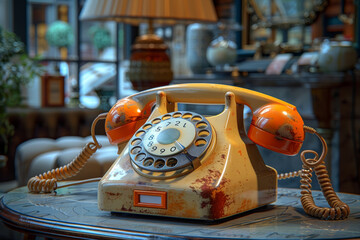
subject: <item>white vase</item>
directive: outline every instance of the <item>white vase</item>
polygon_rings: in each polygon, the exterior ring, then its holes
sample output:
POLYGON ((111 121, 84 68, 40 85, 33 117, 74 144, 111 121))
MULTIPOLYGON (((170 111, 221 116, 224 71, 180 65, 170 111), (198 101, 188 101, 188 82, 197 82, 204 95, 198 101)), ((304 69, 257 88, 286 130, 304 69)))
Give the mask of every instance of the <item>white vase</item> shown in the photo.
POLYGON ((232 41, 223 37, 224 36, 221 36, 216 39, 210 43, 209 47, 207 48, 206 57, 210 64, 215 67, 218 68, 222 69, 225 65, 230 65, 235 63, 236 61, 237 56, 236 51, 236 44, 232 41))

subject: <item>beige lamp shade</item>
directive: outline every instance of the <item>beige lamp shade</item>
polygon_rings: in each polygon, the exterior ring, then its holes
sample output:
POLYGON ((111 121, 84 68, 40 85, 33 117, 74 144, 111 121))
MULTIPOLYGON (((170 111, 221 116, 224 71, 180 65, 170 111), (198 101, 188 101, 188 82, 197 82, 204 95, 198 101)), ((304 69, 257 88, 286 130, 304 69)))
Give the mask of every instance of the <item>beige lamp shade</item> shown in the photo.
POLYGON ((150 19, 153 23, 166 24, 204 22, 217 22, 217 17, 212 0, 87 0, 84 5, 80 15, 80 20, 113 21, 123 22, 131 24, 137 24, 148 21, 150 19))

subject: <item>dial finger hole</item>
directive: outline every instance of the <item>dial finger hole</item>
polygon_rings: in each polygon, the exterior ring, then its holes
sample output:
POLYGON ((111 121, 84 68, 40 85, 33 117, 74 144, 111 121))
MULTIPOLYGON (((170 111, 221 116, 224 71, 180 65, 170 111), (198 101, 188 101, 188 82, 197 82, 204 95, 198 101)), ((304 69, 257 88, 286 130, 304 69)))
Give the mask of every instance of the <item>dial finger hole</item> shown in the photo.
POLYGON ((177 162, 178 162, 177 159, 173 158, 171 158, 167 160, 166 164, 168 167, 172 167, 176 166, 177 162))
POLYGON ((146 132, 142 130, 140 131, 138 131, 135 135, 136 137, 140 137, 146 132))
POLYGON ((146 155, 147 154, 142 153, 138 154, 135 158, 135 160, 140 162, 141 161, 145 159, 146 155))
POLYGON ((134 139, 131 143, 131 145, 135 146, 140 144, 141 143, 141 139, 137 138, 138 139, 134 139))
POLYGON ((176 118, 181 117, 182 114, 179 112, 177 112, 173 114, 173 118, 176 118))
POLYGON ((167 114, 168 115, 164 115, 162 118, 162 120, 166 120, 171 118, 171 115, 167 114))
POLYGON ((163 167, 164 167, 165 163, 165 161, 161 159, 159 159, 155 161, 154 166, 154 167, 159 169, 163 167))
POLYGON ((210 135, 210 132, 206 130, 201 130, 198 135, 200 137, 204 137, 202 138, 207 137, 210 135))
POLYGON ((143 165, 147 167, 152 165, 154 162, 155 161, 151 158, 148 158, 144 160, 143 165))
POLYGON ((144 130, 149 130, 152 126, 149 122, 147 125, 146 123, 143 127, 144 130))
POLYGON ((191 120, 195 122, 201 121, 203 119, 199 116, 194 116, 191 120))
POLYGON ((195 141, 195 146, 198 147, 202 147, 206 145, 207 141, 203 139, 199 139, 195 141))
POLYGON ((190 113, 185 113, 183 116, 184 119, 187 119, 192 117, 192 114, 190 113))
POLYGON ((156 118, 152 120, 152 124, 157 124, 162 120, 160 118, 156 118))
POLYGON ((132 147, 131 152, 133 154, 138 154, 141 150, 142 148, 138 146, 133 148, 132 147))
POLYGON ((150 124, 145 124, 143 127, 144 130, 147 130, 151 128, 153 126, 150 124))
POLYGON ((208 126, 206 122, 200 122, 196 124, 196 127, 200 129, 203 129, 207 127, 208 126))

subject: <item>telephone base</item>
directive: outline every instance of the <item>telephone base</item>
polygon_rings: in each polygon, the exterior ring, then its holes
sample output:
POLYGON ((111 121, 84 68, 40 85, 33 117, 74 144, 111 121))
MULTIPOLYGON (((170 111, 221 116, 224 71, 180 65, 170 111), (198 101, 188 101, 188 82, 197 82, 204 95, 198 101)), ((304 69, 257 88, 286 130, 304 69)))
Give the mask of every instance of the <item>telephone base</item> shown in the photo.
MULTIPOLYGON (((260 175, 252 179, 244 174, 234 173, 233 177, 225 174, 221 177, 221 172, 209 166, 203 167, 185 176, 173 179, 163 180, 154 180, 138 175, 130 166, 121 166, 122 164, 115 164, 105 177, 99 182, 98 201, 100 210, 122 213, 182 218, 188 219, 209 220, 215 220, 227 218, 271 203, 276 201, 277 193, 277 186, 276 171, 270 167, 266 167, 263 171, 258 173, 260 175)), ((127 161, 120 161, 123 163, 127 161)))

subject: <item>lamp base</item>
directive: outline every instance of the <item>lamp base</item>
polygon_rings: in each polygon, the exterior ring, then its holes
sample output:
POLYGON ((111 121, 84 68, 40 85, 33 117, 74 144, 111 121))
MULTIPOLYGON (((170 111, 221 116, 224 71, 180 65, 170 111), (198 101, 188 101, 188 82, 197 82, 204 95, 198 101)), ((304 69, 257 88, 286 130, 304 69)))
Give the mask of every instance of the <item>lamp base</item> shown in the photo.
POLYGON ((137 38, 132 48, 132 54, 130 60, 130 67, 128 73, 128 77, 133 86, 134 90, 142 91, 151 88, 167 85, 170 83, 173 78, 173 73, 171 69, 171 62, 169 57, 166 52, 168 48, 164 42, 161 38, 154 34, 147 34, 137 38))

